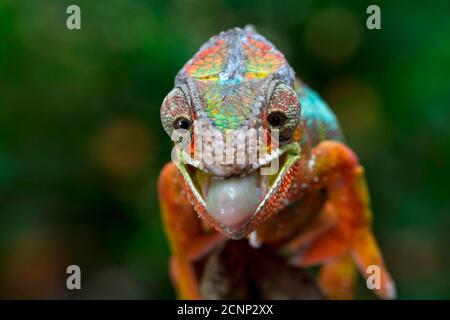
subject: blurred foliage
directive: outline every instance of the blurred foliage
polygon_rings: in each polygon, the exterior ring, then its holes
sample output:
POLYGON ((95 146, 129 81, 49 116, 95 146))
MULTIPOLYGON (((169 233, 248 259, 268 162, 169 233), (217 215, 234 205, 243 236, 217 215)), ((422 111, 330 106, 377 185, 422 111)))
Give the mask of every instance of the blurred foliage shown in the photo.
MULTIPOLYGON (((0 0, 0 298, 172 298, 173 294, 167 275, 168 248, 160 221, 156 190, 158 171, 170 158, 171 143, 160 125, 159 105, 172 86, 174 75, 210 36, 222 30, 251 23, 283 52, 299 76, 324 96, 340 118, 350 146, 355 149, 366 169, 375 214, 374 229, 397 284, 400 298, 450 298, 450 206, 448 190, 450 175, 450 98, 448 86, 450 82, 450 6, 444 2, 378 1, 382 14, 382 29, 371 31, 365 28, 367 1, 275 1, 175 0, 171 1, 119 0, 98 1, 80 0, 0 0), (81 265, 83 290, 73 293, 65 289, 65 268, 70 264, 81 265), (65 27, 67 6, 75 3, 82 8, 82 31, 70 31, 65 27)), ((360 281, 360 297, 372 298, 360 281)))

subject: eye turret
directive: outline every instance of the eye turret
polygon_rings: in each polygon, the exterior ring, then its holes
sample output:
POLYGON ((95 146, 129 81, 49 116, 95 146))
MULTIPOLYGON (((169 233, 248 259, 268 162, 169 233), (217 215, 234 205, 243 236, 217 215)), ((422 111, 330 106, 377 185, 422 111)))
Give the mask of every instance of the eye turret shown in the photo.
POLYGON ((263 122, 268 129, 279 129, 279 137, 281 141, 289 141, 292 137, 299 123, 301 114, 300 105, 297 95, 291 87, 280 81, 279 80, 273 88, 266 110, 263 122))
POLYGON ((179 88, 174 88, 165 98, 162 104, 160 112, 161 119, 164 129, 169 136, 172 136, 173 131, 177 129, 190 130, 192 126, 192 117, 191 110, 189 105, 189 101, 183 91, 179 88))

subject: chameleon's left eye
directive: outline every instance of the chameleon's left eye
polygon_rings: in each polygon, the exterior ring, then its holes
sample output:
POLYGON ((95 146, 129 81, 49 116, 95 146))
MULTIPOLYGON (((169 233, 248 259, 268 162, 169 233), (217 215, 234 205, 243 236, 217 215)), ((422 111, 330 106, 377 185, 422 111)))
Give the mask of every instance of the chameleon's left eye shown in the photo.
POLYGON ((283 112, 279 111, 272 111, 267 117, 267 121, 272 128, 280 128, 284 125, 286 121, 286 117, 283 112))
POLYGON ((279 129, 279 138, 283 141, 287 141, 291 139, 299 123, 301 111, 299 101, 296 93, 291 87, 278 80, 271 93, 271 95, 266 108, 264 121, 267 128, 272 129, 279 129))

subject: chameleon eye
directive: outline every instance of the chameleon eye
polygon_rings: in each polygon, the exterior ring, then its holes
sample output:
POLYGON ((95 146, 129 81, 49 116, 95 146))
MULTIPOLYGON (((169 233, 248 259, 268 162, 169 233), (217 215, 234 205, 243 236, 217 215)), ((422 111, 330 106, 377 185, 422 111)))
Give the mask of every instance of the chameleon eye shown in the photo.
POLYGON ((273 111, 267 116, 267 120, 271 127, 274 128, 280 128, 285 124, 286 120, 286 116, 280 111, 273 111))
POLYGON ((191 126, 191 121, 188 119, 184 117, 180 117, 175 120, 173 125, 175 129, 181 129, 188 130, 191 126))
POLYGON ((162 104, 161 109, 161 121, 163 125, 164 129, 169 136, 172 136, 173 131, 177 129, 182 129, 189 130, 192 125, 191 115, 191 111, 188 99, 184 93, 181 89, 177 87, 172 90, 165 98, 162 104))
POLYGON ((291 140, 299 124, 301 114, 300 109, 300 104, 296 93, 290 86, 278 80, 272 85, 272 89, 270 93, 270 97, 266 109, 266 127, 279 130, 279 139, 286 142, 291 140))

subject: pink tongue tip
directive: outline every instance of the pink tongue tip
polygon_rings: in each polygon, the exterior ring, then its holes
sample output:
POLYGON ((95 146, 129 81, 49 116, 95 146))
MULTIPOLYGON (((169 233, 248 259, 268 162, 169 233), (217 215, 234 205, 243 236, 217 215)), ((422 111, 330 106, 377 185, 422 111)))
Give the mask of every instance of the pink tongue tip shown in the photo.
POLYGON ((254 214, 262 199, 262 193, 259 184, 258 175, 254 174, 242 178, 212 179, 211 183, 207 192, 206 199, 206 207, 209 213, 215 220, 228 227, 233 229, 237 229, 246 223, 250 217, 254 214))

